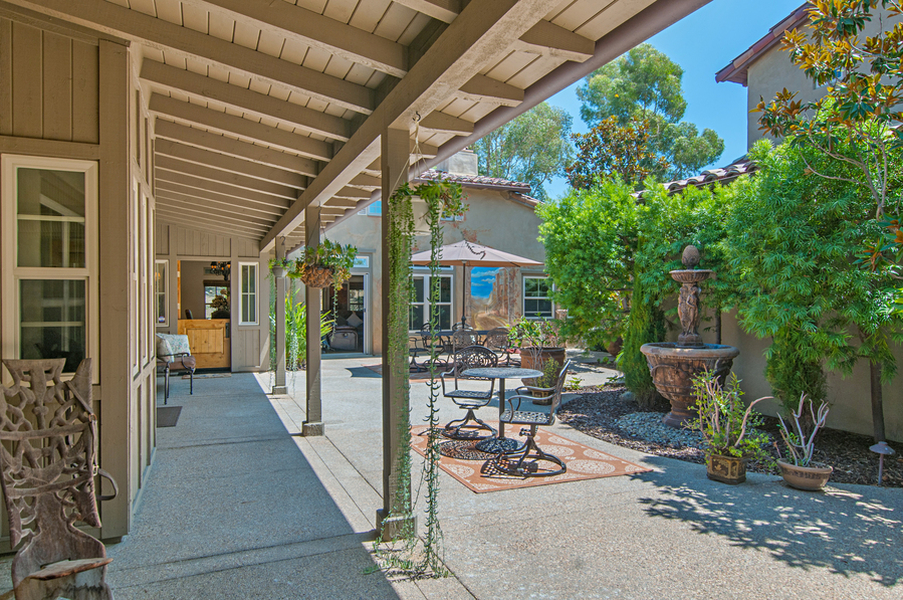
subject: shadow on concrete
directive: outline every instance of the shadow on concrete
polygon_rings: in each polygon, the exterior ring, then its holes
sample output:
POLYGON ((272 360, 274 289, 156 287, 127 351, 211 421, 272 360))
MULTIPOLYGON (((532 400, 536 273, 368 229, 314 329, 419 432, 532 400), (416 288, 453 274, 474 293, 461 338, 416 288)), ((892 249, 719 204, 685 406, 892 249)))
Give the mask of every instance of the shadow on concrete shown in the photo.
POLYGON ((134 598, 359 598, 397 600, 399 596, 381 573, 364 574, 375 565, 369 550, 372 531, 355 531, 289 433, 252 375, 237 374, 227 379, 211 379, 196 387, 194 395, 178 397, 183 408, 177 427, 159 430, 155 462, 143 481, 139 508, 129 534, 122 542, 108 547, 113 561, 107 577, 119 600, 134 598))
POLYGON ((368 367, 350 367, 346 370, 351 373, 351 378, 376 378, 381 379, 381 374, 376 372, 368 367))
MULTIPOLYGON (((775 559, 801 569, 824 568, 841 575, 865 574, 872 580, 888 587, 903 582, 903 525, 900 514, 901 498, 891 490, 875 488, 874 493, 867 486, 851 486, 845 489, 830 486, 823 492, 803 492, 788 487, 776 477, 758 476, 755 482, 732 486, 703 480, 706 486, 696 481, 689 485, 674 484, 673 478, 662 472, 650 472, 638 476, 658 486, 656 498, 639 498, 647 515, 654 518, 675 519, 687 523, 697 533, 723 536, 737 546, 767 552, 775 559)), ((665 461, 652 457, 646 462, 666 468, 665 461)))

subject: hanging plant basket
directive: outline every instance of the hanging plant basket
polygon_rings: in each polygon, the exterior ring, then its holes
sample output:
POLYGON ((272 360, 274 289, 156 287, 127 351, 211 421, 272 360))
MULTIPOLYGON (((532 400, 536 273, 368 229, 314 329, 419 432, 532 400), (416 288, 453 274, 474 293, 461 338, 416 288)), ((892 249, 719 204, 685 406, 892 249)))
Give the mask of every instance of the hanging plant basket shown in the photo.
POLYGON ((333 281, 335 271, 333 268, 320 265, 305 265, 301 265, 300 274, 300 279, 305 286, 318 289, 327 288, 333 281))

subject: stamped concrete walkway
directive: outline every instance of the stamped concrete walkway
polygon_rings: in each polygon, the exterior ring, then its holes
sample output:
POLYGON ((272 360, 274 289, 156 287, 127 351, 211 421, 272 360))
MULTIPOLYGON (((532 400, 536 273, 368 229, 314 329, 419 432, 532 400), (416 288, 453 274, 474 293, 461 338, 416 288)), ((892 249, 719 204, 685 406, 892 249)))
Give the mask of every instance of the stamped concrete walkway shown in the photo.
MULTIPOLYGON (((196 381, 194 396, 187 395, 187 381, 176 380, 169 403, 184 406, 177 427, 158 430, 158 447, 131 534, 108 549, 114 558, 108 577, 118 600, 153 599, 469 599, 495 600, 548 599, 826 599, 899 600, 903 595, 903 495, 900 489, 836 485, 816 495, 787 489, 776 477, 752 475, 744 486, 731 487, 707 480, 702 466, 642 454, 604 443, 560 424, 557 431, 584 444, 655 468, 649 473, 510 490, 476 495, 443 473, 441 499, 445 560, 453 575, 448 579, 394 582, 368 570, 374 565, 370 541, 381 488, 380 378, 364 366, 379 359, 326 359, 323 376, 325 438, 299 438, 303 398, 264 395, 268 376, 241 375, 196 381)), ((412 383, 413 424, 425 415, 426 383, 412 383)), ((458 414, 453 407, 443 404, 442 419, 458 414)), ((607 375, 596 370, 583 381, 607 375)))

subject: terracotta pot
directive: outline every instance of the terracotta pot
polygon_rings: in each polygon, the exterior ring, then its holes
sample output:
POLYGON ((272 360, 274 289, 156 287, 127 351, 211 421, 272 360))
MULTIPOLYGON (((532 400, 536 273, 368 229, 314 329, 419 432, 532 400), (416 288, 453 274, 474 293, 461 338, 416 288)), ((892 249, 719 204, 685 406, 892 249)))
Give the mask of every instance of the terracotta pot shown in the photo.
MULTIPOLYGON (((558 367, 551 382, 554 384, 566 360, 566 349, 559 347, 548 348, 526 347, 521 348, 521 368, 534 369, 544 372, 543 368, 549 360, 557 361, 558 367)), ((538 387, 540 379, 535 378, 529 379, 522 379, 523 385, 538 387)), ((540 393, 534 393, 534 395, 545 395, 540 393)), ((543 404, 539 403, 534 401, 535 404, 543 404)))
POLYGON ((613 357, 617 357, 623 347, 623 338, 619 336, 619 337, 612 341, 608 343, 606 349, 609 354, 613 357))
POLYGON ((732 456, 719 455, 715 454, 708 457, 707 464, 707 475, 709 479, 732 485, 743 483, 746 479, 746 468, 745 459, 732 456))
POLYGON ((817 491, 822 489, 826 484, 833 471, 833 467, 805 467, 795 465, 778 460, 778 464, 781 470, 784 481, 790 486, 797 489, 809 491, 817 491))

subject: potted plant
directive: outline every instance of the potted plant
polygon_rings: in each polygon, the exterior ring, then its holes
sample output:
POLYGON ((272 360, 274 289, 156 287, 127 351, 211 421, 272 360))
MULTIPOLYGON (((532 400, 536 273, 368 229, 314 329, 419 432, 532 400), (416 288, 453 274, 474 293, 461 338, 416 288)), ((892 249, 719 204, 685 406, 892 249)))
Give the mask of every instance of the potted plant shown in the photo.
POLYGON ((688 427, 699 430, 707 444, 705 450, 708 478, 728 484, 739 484, 746 480, 746 460, 769 460, 764 448, 768 441, 767 435, 753 428, 761 423, 761 416, 753 411, 754 405, 770 397, 758 398, 747 407, 743 401, 736 375, 732 373, 727 388, 721 386, 716 375, 707 371, 692 379, 698 418, 688 423, 688 427))
POLYGON ((214 310, 211 314, 211 319, 230 319, 230 310, 229 306, 228 291, 224 294, 220 294, 214 297, 211 302, 211 306, 214 310))
POLYGON ((813 465, 814 441, 819 431, 825 424, 829 409, 826 400, 814 400, 802 393, 797 409, 791 412, 786 421, 779 413, 780 431, 788 452, 788 461, 780 459, 777 462, 785 482, 793 488, 811 491, 821 490, 827 482, 834 468, 828 466, 817 466, 813 465))
POLYGON ((277 258, 271 258, 269 261, 269 268, 270 270, 276 278, 281 278, 288 272, 290 272, 294 264, 293 260, 286 258, 279 259, 277 258))
POLYGON ((350 278, 350 271, 354 264, 354 260, 357 255, 357 248, 349 244, 344 246, 338 243, 325 239, 315 246, 306 246, 300 257, 295 260, 295 269, 289 273, 290 277, 299 278, 306 286, 320 289, 328 287, 331 283, 337 289, 350 278))
MULTIPOLYGON (((566 351, 563 338, 560 333, 561 321, 554 319, 539 319, 533 320, 522 317, 509 328, 509 343, 518 349, 521 359, 521 367, 543 371, 543 378, 522 379, 523 384, 530 387, 543 387, 542 382, 546 380, 553 382, 557 380, 559 373, 566 360, 566 351)), ((546 396, 545 392, 537 392, 537 395, 546 396)))

